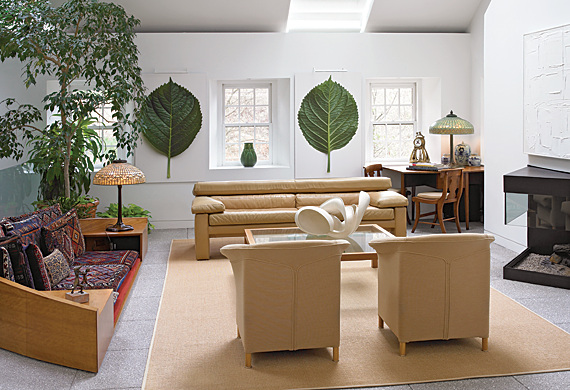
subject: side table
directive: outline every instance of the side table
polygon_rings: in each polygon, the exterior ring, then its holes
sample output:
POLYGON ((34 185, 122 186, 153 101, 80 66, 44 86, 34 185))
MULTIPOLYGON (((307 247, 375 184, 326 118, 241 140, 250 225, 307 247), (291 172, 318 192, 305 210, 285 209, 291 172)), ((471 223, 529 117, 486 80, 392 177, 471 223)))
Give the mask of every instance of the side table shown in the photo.
POLYGON ((80 223, 87 251, 108 250, 122 250, 129 249, 138 251, 142 262, 148 250, 148 219, 145 217, 141 218, 123 218, 123 222, 127 225, 133 226, 134 230, 118 232, 111 232, 105 230, 107 226, 114 224, 115 219, 103 218, 93 218, 81 219, 80 223))

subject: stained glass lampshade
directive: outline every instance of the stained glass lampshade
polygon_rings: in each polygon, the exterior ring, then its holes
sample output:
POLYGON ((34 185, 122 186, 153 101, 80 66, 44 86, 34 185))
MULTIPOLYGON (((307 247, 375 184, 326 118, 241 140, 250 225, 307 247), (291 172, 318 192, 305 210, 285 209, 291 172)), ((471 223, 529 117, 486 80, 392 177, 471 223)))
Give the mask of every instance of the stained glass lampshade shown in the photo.
POLYGON ((118 185, 118 218, 116 224, 106 228, 106 230, 115 232, 120 231, 133 230, 133 227, 129 225, 125 225, 122 220, 122 197, 121 193, 122 185, 140 184, 147 182, 143 172, 134 166, 126 162, 126 160, 116 160, 106 166, 97 172, 93 180, 93 184, 98 185, 118 185))
POLYGON ((438 120, 431 125, 429 129, 429 134, 441 134, 450 136, 450 165, 455 165, 453 142, 453 134, 474 134, 474 127, 470 122, 459 117, 452 112, 446 116, 438 120))

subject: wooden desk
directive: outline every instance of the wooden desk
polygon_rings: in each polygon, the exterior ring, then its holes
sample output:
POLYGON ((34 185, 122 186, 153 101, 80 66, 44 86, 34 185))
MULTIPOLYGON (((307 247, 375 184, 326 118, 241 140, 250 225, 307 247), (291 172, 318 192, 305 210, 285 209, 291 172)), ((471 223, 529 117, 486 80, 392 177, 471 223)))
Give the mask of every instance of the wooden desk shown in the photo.
POLYGON ((134 230, 117 232, 105 231, 106 227, 115 223, 117 219, 103 218, 94 218, 80 219, 80 223, 87 251, 106 250, 110 250, 110 241, 114 243, 115 249, 120 250, 129 249, 138 251, 142 262, 148 249, 148 220, 145 216, 144 218, 123 218, 123 222, 127 225, 133 226, 134 230))
MULTIPOLYGON (((438 172, 432 171, 422 171, 408 170, 406 165, 391 166, 387 165, 383 165, 383 170, 399 173, 401 178, 401 191, 402 195, 406 196, 406 187, 412 187, 412 197, 415 196, 415 187, 419 185, 424 185, 436 188, 441 188, 441 186, 438 182, 438 172)), ((463 168, 464 184, 465 221, 466 225, 466 230, 469 230, 469 184, 483 184, 484 167, 482 166, 476 167, 468 166, 463 168)), ((412 220, 414 210, 412 206, 412 220)))

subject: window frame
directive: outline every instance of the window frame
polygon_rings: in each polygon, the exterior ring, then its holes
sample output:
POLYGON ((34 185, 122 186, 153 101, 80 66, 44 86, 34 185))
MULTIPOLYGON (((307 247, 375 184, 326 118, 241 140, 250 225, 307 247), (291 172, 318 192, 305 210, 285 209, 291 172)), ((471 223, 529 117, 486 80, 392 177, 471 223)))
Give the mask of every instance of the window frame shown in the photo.
MULTIPOLYGON (((418 131, 420 124, 420 101, 419 97, 420 91, 420 84, 418 80, 404 80, 372 79, 367 82, 368 86, 367 91, 366 119, 367 127, 366 148, 365 153, 366 157, 366 161, 386 163, 394 163, 396 164, 409 162, 409 156, 406 155, 395 158, 387 157, 374 157, 374 125, 401 125, 409 124, 413 125, 411 142, 418 131), (372 112, 374 106, 372 96, 373 89, 379 87, 384 89, 395 88, 412 88, 412 109, 413 119, 410 121, 401 120, 395 121, 375 121, 372 112)), ((409 153, 411 154, 413 149, 413 145, 411 143, 409 153)), ((398 100, 397 108, 403 105, 398 100)), ((401 128, 400 130, 400 143, 401 141, 401 128)), ((384 107, 388 105, 385 102, 384 107)))
MULTIPOLYGON (((273 165, 274 155, 274 147, 273 149, 274 139, 273 128, 275 117, 274 113, 276 109, 277 100, 275 84, 273 80, 244 80, 220 81, 220 96, 218 108, 219 115, 218 116, 218 132, 220 139, 218 143, 218 166, 224 167, 241 166, 239 159, 235 161, 226 161, 225 157, 226 143, 226 127, 245 127, 268 126, 268 160, 257 160, 256 165, 273 165), (233 123, 225 123, 225 113, 226 107, 225 90, 232 88, 246 89, 249 88, 262 88, 266 86, 269 90, 268 95, 268 118, 269 122, 257 122, 249 123, 245 122, 233 123)), ((241 130, 240 128, 239 154, 240 156, 242 151, 241 130)))

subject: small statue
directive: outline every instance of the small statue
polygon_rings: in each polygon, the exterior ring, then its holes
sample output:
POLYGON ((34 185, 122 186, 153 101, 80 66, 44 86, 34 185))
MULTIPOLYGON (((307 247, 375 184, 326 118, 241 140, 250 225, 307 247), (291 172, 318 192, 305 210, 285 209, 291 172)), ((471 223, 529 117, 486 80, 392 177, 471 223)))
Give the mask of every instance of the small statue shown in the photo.
POLYGON ((83 272, 80 272, 80 270, 81 266, 78 266, 74 267, 75 278, 72 290, 71 289, 71 294, 74 294, 75 290, 79 285, 80 288, 79 294, 84 294, 84 288, 87 283, 87 274, 90 270, 90 268, 86 268, 83 272), (80 277, 83 276, 81 283, 80 281, 80 277))

